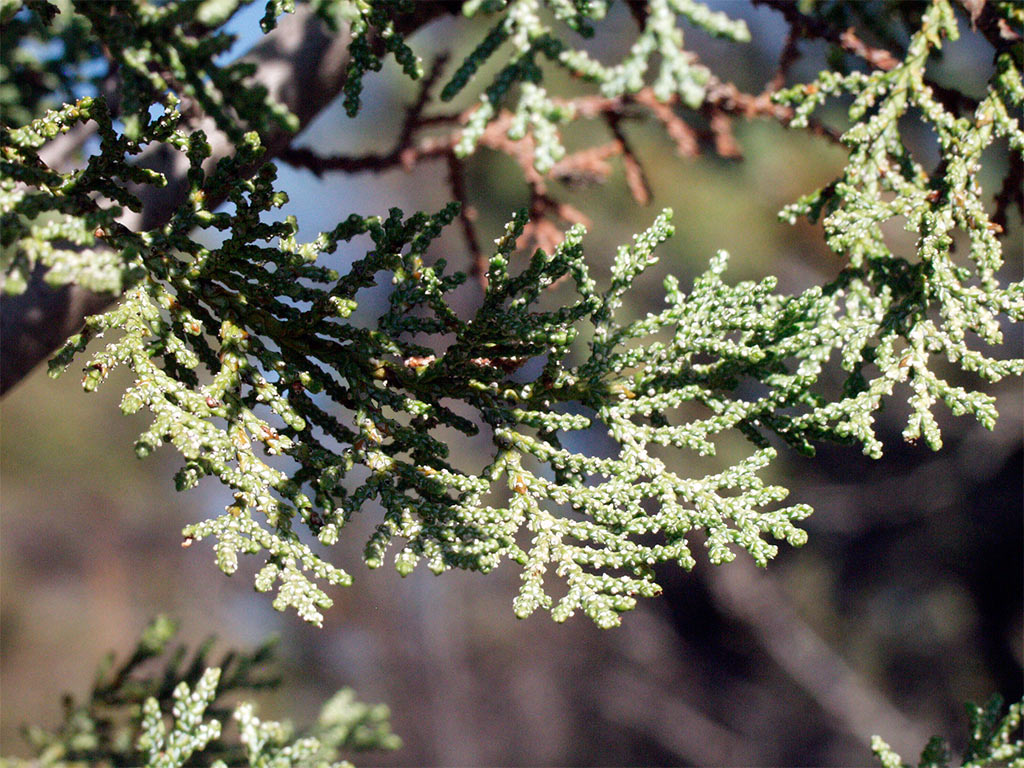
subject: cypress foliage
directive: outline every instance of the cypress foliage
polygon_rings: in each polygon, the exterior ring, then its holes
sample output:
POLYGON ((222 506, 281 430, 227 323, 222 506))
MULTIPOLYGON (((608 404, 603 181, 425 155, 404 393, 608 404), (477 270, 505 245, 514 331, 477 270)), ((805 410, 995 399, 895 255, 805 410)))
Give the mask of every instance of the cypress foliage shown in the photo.
MULTIPOLYGON (((87 359, 83 387, 94 390, 117 365, 129 365, 136 379, 121 401, 125 413, 147 408, 154 420, 135 445, 140 456, 171 442, 186 461, 175 479, 181 491, 212 474, 236 492, 225 514, 187 527, 185 544, 213 536, 219 568, 231 574, 241 553, 265 557, 255 586, 314 623, 331 601, 323 587, 352 581, 300 538, 304 527, 329 547, 352 515, 377 500, 384 514, 364 553, 371 568, 391 557, 404 574, 421 562, 437 573, 453 567, 489 571, 508 559, 523 568, 515 612, 522 617, 543 606, 559 621, 579 610, 609 627, 642 596, 657 594, 652 567, 667 562, 692 567, 691 534, 702 530, 711 562, 725 562, 740 548, 764 566, 781 539, 800 546, 807 505, 780 506, 786 490, 764 484, 756 474, 774 457, 773 435, 807 453, 821 439, 856 441, 871 455, 881 455, 873 416, 899 385, 907 385, 911 412, 904 436, 941 446, 936 403, 994 425, 993 397, 950 383, 937 357, 990 381, 1022 373, 1024 360, 997 358, 970 340, 998 346, 1003 322, 1024 318, 1024 287, 1000 282, 1001 228, 987 215, 978 178, 983 150, 1002 137, 1019 153, 1024 139, 1017 115, 1024 89, 1013 51, 998 52, 989 88, 970 117, 954 117, 924 78, 930 57, 958 28, 949 3, 937 0, 924 12, 904 60, 869 74, 824 72, 816 81, 777 92, 799 128, 825 100, 850 93, 849 161, 841 177, 782 211, 784 219, 823 218, 829 246, 848 263, 831 283, 791 297, 774 292, 774 279, 731 285, 723 278, 728 256, 720 253, 688 293, 668 279, 664 310, 628 323, 616 310, 672 231, 669 211, 617 253, 610 276, 591 276, 584 256, 585 232, 577 225, 551 253, 539 249, 520 270, 511 257, 528 217, 518 212, 487 261, 485 294, 474 316, 460 316, 449 301, 466 276, 427 256, 430 245, 459 212, 455 203, 438 212, 350 218, 307 243, 296 240, 297 222, 273 214, 286 200, 272 163, 261 163, 260 130, 291 119, 259 89, 237 89, 253 65, 214 63, 231 40, 222 32, 198 38, 184 29, 216 30, 238 3, 173 3, 101 12, 97 3, 79 7, 95 37, 115 53, 125 81, 119 126, 102 96, 86 96, 3 133, 2 194, 6 290, 18 292, 37 263, 49 266, 48 279, 121 295, 117 307, 89 319, 50 364, 56 375, 100 335, 108 340, 87 359), (123 209, 140 210, 137 187, 164 184, 163 175, 132 163, 144 146, 163 143, 188 157, 189 198, 159 230, 133 231, 117 221, 123 209), (687 477, 669 469, 652 445, 711 455, 716 434, 738 429, 754 444, 750 457, 714 475, 687 477), (96 123, 101 145, 82 169, 61 173, 39 160, 38 149, 78 123, 96 123), (936 133, 943 159, 931 175, 904 149, 899 121, 913 107, 936 133), (208 168, 210 145, 202 131, 183 131, 182 98, 237 141, 237 153, 208 168), (484 427, 493 451, 482 471, 452 465, 442 429, 473 436, 484 427), (393 285, 387 310, 369 328, 349 322, 359 290, 383 281, 393 285), (916 254, 893 254, 879 225, 899 215, 918 236, 916 254), (355 239, 369 248, 344 276, 317 264, 318 258, 355 239), (598 428, 615 443, 605 456, 574 451, 572 433, 598 428), (545 288, 564 278, 575 286, 576 298, 551 312, 537 307, 545 288), (843 394, 829 399, 818 384, 823 370, 835 361, 848 372, 843 394), (957 232, 970 238, 968 258, 953 257, 957 232), (196 232, 218 232, 220 246, 202 245, 196 232), (562 598, 551 597, 551 577, 565 581, 562 598)), ((650 5, 633 48, 620 64, 605 68, 569 46, 538 14, 539 2, 467 3, 465 13, 491 11, 499 20, 444 86, 443 99, 458 93, 505 41, 509 58, 467 121, 456 151, 469 152, 513 84, 521 83, 508 136, 532 133, 539 173, 563 155, 555 119, 534 58, 539 52, 616 96, 642 88, 651 54, 662 54, 654 95, 698 104, 710 73, 687 63, 678 17, 717 35, 745 40, 746 27, 695 3, 661 0, 650 5)), ((321 4, 328 17, 345 9, 354 32, 346 103, 355 110, 360 73, 381 66, 368 35, 374 29, 412 77, 421 72, 388 20, 401 6, 321 4)), ((586 36, 603 16, 605 3, 550 3, 553 19, 586 36)), ((265 28, 286 7, 270 3, 265 28)))
MULTIPOLYGON (((254 586, 275 595, 272 603, 318 625, 331 601, 326 588, 353 580, 309 542, 332 546, 352 516, 378 503, 383 513, 364 550, 369 567, 492 570, 508 560, 522 569, 516 616, 547 610, 559 622, 581 611, 602 627, 615 626, 640 597, 656 596, 655 565, 694 566, 693 538, 700 537, 711 563, 727 562, 743 550, 762 567, 777 553, 776 541, 802 546, 807 504, 785 505, 786 491, 759 476, 782 445, 812 454, 816 440, 856 443, 870 456, 882 455, 874 418, 888 398, 905 398, 910 410, 904 436, 940 448, 939 404, 992 428, 997 415, 991 395, 953 383, 952 367, 989 382, 1024 373, 1024 360, 1002 355, 1003 327, 1024 318, 1024 284, 1001 279, 1007 191, 991 215, 980 175, 989 146, 1002 141, 1018 159, 1024 148, 1020 5, 1000 0, 986 5, 1008 42, 995 44, 992 74, 980 99, 935 89, 927 69, 960 28, 949 0, 927 3, 900 58, 867 51, 874 68, 824 71, 814 81, 776 90, 771 107, 793 130, 814 125, 812 113, 826 103, 848 103, 847 164, 838 178, 784 209, 782 219, 823 221, 827 243, 843 265, 831 281, 793 296, 777 292, 775 279, 734 283, 725 276, 729 255, 720 252, 688 290, 666 278, 663 309, 631 321, 619 310, 638 277, 658 259, 673 231, 669 210, 617 252, 609 275, 590 273, 581 225, 522 262, 513 255, 531 216, 517 211, 482 263, 485 291, 472 313, 451 300, 468 277, 430 254, 431 243, 463 213, 455 202, 438 211, 350 218, 302 243, 295 220, 277 213, 287 200, 263 147, 269 131, 297 130, 298 119, 252 80, 252 62, 221 63, 233 39, 222 28, 245 3, 240 0, 117 4, 33 1, 1 4, 4 123, 0 129, 0 233, 5 292, 20 293, 38 267, 53 286, 69 283, 120 297, 114 307, 90 318, 49 364, 53 375, 84 359, 83 387, 93 391, 119 365, 135 376, 120 405, 126 413, 148 409, 153 421, 135 444, 140 457, 169 442, 182 456, 179 491, 213 475, 235 492, 225 513, 185 528, 185 545, 212 537, 218 566, 231 574, 244 554, 263 558, 254 586), (188 198, 158 227, 134 230, 121 220, 168 177, 138 164, 141 154, 160 146, 187 157, 188 198), (665 462, 663 447, 685 455, 713 455, 717 437, 735 430, 752 444, 748 457, 715 473, 685 475, 686 461, 665 462), (99 144, 76 170, 49 167, 39 154, 48 143, 80 126, 94 127, 99 144), (941 160, 930 172, 907 151, 902 132, 913 114, 934 134, 941 160), (459 466, 450 459, 451 434, 490 438, 483 466, 459 466), (352 322, 361 289, 390 283, 386 308, 368 324, 352 322), (893 253, 880 228, 897 217, 917 236, 914 253, 893 253), (88 64, 102 52, 115 64, 122 84, 115 105, 88 64), (199 113, 231 140, 236 151, 212 164, 210 139, 192 120, 199 113), (365 250, 342 275, 320 260, 350 241, 365 250), (607 450, 583 454, 577 432, 606 433, 607 450), (842 393, 827 392, 823 377, 837 366, 846 373, 842 393), (571 283, 573 295, 552 310, 548 286, 571 283), (44 43, 62 43, 60 57, 46 56, 44 43)), ((608 12, 609 0, 467 0, 461 10, 494 22, 440 91, 446 101, 473 85, 485 63, 499 64, 452 146, 457 157, 470 154, 499 120, 508 142, 531 139, 530 172, 544 176, 567 157, 560 129, 581 116, 577 105, 548 93, 542 63, 594 84, 603 98, 628 103, 648 87, 656 102, 682 111, 706 107, 720 82, 684 46, 684 28, 742 42, 750 39, 746 25, 693 0, 651 0, 635 12, 638 35, 620 62, 604 65, 571 40, 590 37, 608 12)), ((398 0, 320 0, 312 5, 327 24, 352 34, 343 105, 354 116, 364 74, 380 69, 388 53, 412 79, 425 71, 398 29, 415 4, 398 0)), ((137 749, 153 765, 180 765, 219 737, 218 720, 204 720, 224 682, 212 668, 143 703, 137 749), (173 701, 175 720, 169 730, 160 713, 173 701)), ((313 765, 323 745, 305 741, 268 758, 291 737, 243 707, 236 714, 252 764, 313 765)), ((269 32, 294 2, 269 0, 262 25, 269 32)), ((820 19, 858 11, 825 2, 820 19)), ((790 9, 788 16, 812 30, 815 17, 790 9)), ((880 743, 875 750, 885 765, 899 761, 880 743)))

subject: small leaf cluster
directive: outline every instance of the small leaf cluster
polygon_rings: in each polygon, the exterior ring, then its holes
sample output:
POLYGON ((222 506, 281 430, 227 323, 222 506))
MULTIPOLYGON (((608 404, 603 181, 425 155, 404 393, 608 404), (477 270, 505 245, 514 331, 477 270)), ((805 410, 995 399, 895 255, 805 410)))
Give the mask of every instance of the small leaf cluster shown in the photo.
POLYGON ((76 2, 73 9, 88 21, 91 35, 102 43, 120 79, 119 114, 124 124, 124 134, 129 140, 144 141, 146 126, 145 114, 154 104, 169 108, 183 102, 185 110, 199 110, 233 141, 238 142, 248 129, 264 133, 274 126, 293 132, 298 126, 295 116, 268 97, 266 88, 248 82, 255 69, 255 64, 242 60, 222 65, 216 60, 231 48, 236 38, 220 29, 248 0, 206 0, 202 2, 175 1, 161 4, 76 2))
MULTIPOLYGON (((140 145, 116 131, 105 98, 84 97, 16 129, 0 126, 0 239, 5 293, 21 293, 37 263, 49 268, 46 279, 54 287, 73 282, 96 292, 117 294, 142 277, 141 254, 148 249, 148 237, 116 222, 124 210, 141 211, 141 203, 129 184, 164 186, 167 181, 162 175, 129 162, 142 151, 140 145), (39 159, 38 150, 47 142, 90 120, 98 125, 102 152, 90 156, 83 169, 65 174, 50 169, 39 159)), ((151 138, 171 141, 180 113, 173 109, 147 127, 151 138)))
MULTIPOLYGON (((336 34, 342 30, 341 24, 346 24, 351 40, 348 47, 350 58, 343 88, 343 104, 348 115, 353 118, 359 110, 364 74, 379 71, 383 65, 382 51, 392 54, 406 75, 415 80, 423 76, 423 63, 406 43, 404 37, 396 28, 396 21, 413 10, 416 0, 378 0, 371 2, 364 0, 313 0, 312 5, 320 16, 336 34)), ((295 11, 295 0, 268 0, 266 12, 261 24, 264 33, 276 27, 277 18, 283 13, 295 11)), ((240 0, 230 0, 237 4, 240 0)))
POLYGON ((41 0, 32 0, 23 4, 15 0, 3 0, 0 4, 0 112, 6 125, 21 127, 45 111, 73 101, 90 91, 95 93, 101 83, 101 78, 87 72, 87 62, 96 60, 100 53, 100 43, 89 34, 89 24, 83 17, 69 12, 70 0, 62 0, 56 4, 41 0))
MULTIPOLYGON (((1021 737, 1021 726, 1024 701, 1011 704, 1004 714, 1002 697, 996 694, 983 706, 968 703, 967 710, 969 725, 968 743, 960 764, 964 768, 995 768, 1001 766, 1020 768, 1024 765, 1024 741, 1021 737)), ((919 768, 951 768, 951 749, 940 737, 933 737, 923 750, 918 764, 919 768)), ((884 768, 906 768, 901 759, 880 736, 873 736, 871 747, 876 758, 884 768)))
POLYGON ((594 24, 606 17, 610 0, 574 2, 567 0, 466 0, 462 12, 468 17, 482 11, 499 16, 498 21, 454 73, 440 94, 443 101, 452 99, 473 79, 479 69, 506 43, 512 50, 506 63, 480 98, 480 102, 469 117, 456 150, 462 157, 472 152, 489 123, 496 117, 502 102, 515 86, 520 86, 508 137, 518 141, 530 132, 534 141, 534 166, 544 174, 565 154, 558 127, 575 118, 572 109, 553 100, 544 86, 540 57, 584 80, 599 84, 603 95, 613 97, 637 92, 644 87, 653 59, 660 58, 659 70, 652 84, 655 95, 663 102, 678 94, 686 105, 697 109, 703 102, 711 73, 683 48, 683 31, 677 24, 681 19, 710 34, 739 41, 749 41, 749 32, 744 22, 733 20, 695 0, 650 0, 642 19, 641 28, 627 55, 617 65, 607 66, 565 40, 565 33, 546 21, 546 15, 585 39, 594 35, 594 24))
MULTIPOLYGON (((112 653, 99 668, 88 700, 78 705, 69 695, 64 700, 64 722, 52 732, 34 725, 23 732, 37 758, 30 764, 60 768, 83 765, 98 766, 130 765, 151 768, 178 768, 185 765, 241 765, 271 768, 319 768, 325 766, 352 766, 347 761, 337 762, 339 753, 398 748, 400 741, 389 729, 387 706, 368 705, 358 701, 352 689, 342 689, 323 707, 317 723, 301 735, 290 724, 259 720, 251 703, 228 704, 237 692, 273 689, 280 682, 268 668, 272 664, 275 642, 269 641, 250 652, 230 651, 215 666, 210 666, 211 637, 190 653, 184 646, 171 647, 178 624, 162 615, 146 627, 132 656, 116 667, 112 653), (159 657, 165 658, 162 672, 152 669, 159 657)), ((12 759, 0 759, 0 765, 16 767, 27 763, 12 759)))
MULTIPOLYGON (((184 115, 204 114, 245 153, 246 133, 297 128, 296 118, 269 97, 265 87, 248 82, 255 65, 244 60, 225 65, 216 62, 234 42, 233 36, 219 30, 245 2, 96 3, 88 2, 55 4, 37 0, 19 12, 2 15, 3 65, 21 83, 54 86, 48 98, 67 99, 63 105, 21 125, 18 109, 5 110, 0 132, 0 261, 6 293, 21 293, 37 263, 47 268, 46 279, 54 287, 72 282, 98 293, 120 294, 144 275, 143 262, 157 249, 165 251, 189 235, 179 218, 159 233, 137 232, 118 222, 127 211, 141 214, 140 189, 165 187, 168 179, 141 163, 157 149, 194 158, 207 137, 199 130, 190 136, 178 130, 184 115), (87 124, 96 124, 100 151, 88 154, 78 170, 50 169, 38 154, 45 144, 87 124), (44 43, 62 48, 68 57, 38 59, 44 43), (113 70, 118 73, 119 88, 110 94, 103 84, 113 70), (96 67, 101 47, 110 57, 106 71, 96 67)), ((38 114, 47 103, 44 95, 18 92, 16 102, 38 114)))
POLYGON ((421 78, 424 72, 421 59, 415 55, 395 29, 395 18, 412 10, 414 0, 388 0, 371 4, 363 2, 343 2, 339 3, 341 7, 340 17, 349 22, 349 31, 353 38, 349 48, 351 60, 346 76, 343 101, 347 114, 352 118, 359 110, 363 75, 369 71, 380 71, 384 61, 375 51, 370 39, 371 30, 386 51, 391 53, 406 75, 415 80, 421 78))

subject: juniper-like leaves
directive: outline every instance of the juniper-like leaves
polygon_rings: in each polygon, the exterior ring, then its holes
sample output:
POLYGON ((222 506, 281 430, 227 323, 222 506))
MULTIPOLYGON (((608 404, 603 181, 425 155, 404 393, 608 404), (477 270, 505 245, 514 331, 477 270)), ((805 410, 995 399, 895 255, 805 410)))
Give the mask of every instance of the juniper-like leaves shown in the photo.
MULTIPOLYGON (((1022 714, 1024 710, 1024 701, 1015 702, 1004 711, 1002 697, 995 693, 982 707, 972 703, 966 704, 969 726, 967 745, 960 764, 964 768, 995 768, 999 766, 1009 766, 1013 768, 1024 766, 1024 740, 1021 733, 1022 714)), ((949 745, 940 737, 936 736, 930 739, 921 754, 918 766, 930 768, 948 768, 953 764, 949 745)), ((872 751, 883 768, 904 768, 905 764, 897 753, 877 734, 872 740, 872 751)))
MULTIPOLYGON (((719 253, 688 293, 669 277, 663 309, 637 321, 621 316, 623 298, 672 232, 668 213, 617 253, 610 275, 591 275, 578 226, 551 252, 537 251, 521 266, 514 247, 527 219, 517 213, 489 256, 486 293, 468 314, 452 297, 466 278, 432 255, 431 244, 458 213, 453 204, 433 214, 353 216, 308 242, 298 242, 296 221, 276 212, 285 202, 255 130, 239 133, 236 155, 204 169, 211 150, 203 132, 184 133, 176 88, 191 99, 196 84, 160 82, 125 49, 125 67, 136 67, 131 97, 151 106, 121 131, 103 96, 84 97, 25 125, 0 129, 0 218, 6 291, 18 291, 38 263, 49 268, 49 279, 122 295, 116 308, 91 318, 51 364, 59 373, 94 339, 105 338, 86 363, 83 385, 94 390, 118 364, 130 367, 135 379, 121 401, 126 412, 148 409, 154 420, 136 443, 140 456, 170 442, 185 458, 175 482, 182 491, 213 475, 235 492, 225 513, 186 528, 186 544, 212 537, 220 569, 232 574, 244 553, 264 557, 255 585, 314 623, 331 601, 324 587, 350 583, 351 577, 312 547, 304 529, 329 548, 356 513, 381 515, 363 555, 367 565, 489 571, 508 561, 522 569, 522 586, 513 608, 522 617, 542 607, 560 621, 579 611, 609 627, 641 597, 658 593, 653 566, 671 562, 688 569, 698 538, 716 564, 743 550, 763 566, 780 539, 799 546, 808 505, 782 506, 786 490, 766 484, 759 475, 781 444, 811 453, 817 439, 857 441, 873 456, 882 451, 872 423, 885 397, 908 384, 911 415, 906 435, 940 445, 932 408, 938 400, 991 426, 996 416, 990 395, 947 382, 933 359, 938 355, 989 380, 1022 372, 1023 361, 998 359, 968 346, 968 338, 999 345, 1004 322, 1024 318, 1022 283, 1000 283, 1001 245, 977 183, 982 151, 1000 137, 1020 152, 1021 65, 1002 52, 987 93, 970 117, 957 117, 936 100, 923 75, 931 52, 957 29, 946 0, 934 0, 902 63, 888 72, 829 74, 779 96, 796 107, 797 126, 823 98, 852 92, 849 162, 841 178, 783 213, 823 217, 829 245, 849 262, 832 283, 793 296, 776 293, 774 279, 732 285, 724 279, 727 257, 719 253), (117 221, 123 209, 140 209, 134 185, 161 185, 165 178, 133 163, 147 143, 163 143, 189 158, 189 198, 161 228, 135 232, 117 221), (100 148, 80 170, 63 173, 47 168, 37 153, 46 142, 86 120, 99 126, 100 148), (904 149, 898 122, 913 105, 938 135, 943 161, 930 176, 904 149), (720 436, 733 430, 752 442, 751 455, 714 473, 688 472, 689 456, 714 454, 720 436), (920 235, 914 254, 896 254, 886 245, 879 224, 900 215, 920 235), (448 445, 457 435, 490 445, 481 462, 468 467, 448 445), (390 284, 386 307, 367 321, 361 290, 390 284), (849 372, 843 394, 828 393, 819 379, 833 360, 849 372), (361 255, 341 275, 321 262, 349 242, 361 255), (559 283, 573 295, 549 309, 546 288, 559 283), (968 238, 965 258, 953 250, 957 230, 968 238)), ((737 37, 740 29, 688 2, 651 3, 651 33, 629 59, 642 81, 647 54, 670 38, 663 16, 670 11, 737 37)), ((549 27, 536 27, 527 0, 490 4, 509 40, 561 57, 549 27)), ((544 99, 526 55, 516 54, 500 78, 523 79, 529 130, 543 134, 544 99)), ((210 113, 244 115, 259 94, 236 98, 230 74, 212 78, 210 113)), ((150 13, 125 11, 149 47, 164 44, 156 32, 186 10, 171 2, 150 13)), ((557 20, 584 31, 603 5, 554 3, 557 20)), ((452 80, 460 88, 505 37, 474 52, 452 80)), ((597 81, 631 87, 627 69, 593 71, 597 81)), ((209 24, 231 15, 236 4, 206 4, 209 24)), ((96 23, 113 41, 117 13, 96 23)))
POLYGON ((827 98, 846 93, 854 97, 848 113, 853 126, 841 137, 851 151, 843 176, 784 210, 780 216, 791 222, 800 215, 823 219, 827 245, 850 264, 827 289, 848 319, 851 334, 826 342, 842 350, 842 367, 850 372, 844 399, 809 416, 807 420, 845 424, 871 455, 881 455, 882 446, 874 434, 872 414, 899 383, 909 385, 911 413, 903 436, 910 441, 922 437, 931 448, 941 447, 940 429, 931 409, 941 399, 956 416, 969 413, 990 429, 996 418, 993 396, 950 383, 938 370, 936 355, 991 382, 1024 372, 1023 359, 1000 359, 970 346, 971 338, 995 348, 1003 342, 1002 320, 1024 320, 1024 282, 1001 285, 998 274, 1003 265, 1000 224, 989 216, 979 178, 983 152, 1000 138, 1007 141, 1011 152, 1024 152, 1024 134, 1019 117, 1024 95, 1019 61, 1009 51, 998 53, 987 91, 970 116, 959 117, 943 104, 924 77, 928 60, 946 38, 955 40, 959 33, 953 10, 946 0, 935 0, 923 15, 919 30, 911 39, 905 60, 891 70, 843 75, 824 71, 815 82, 779 93, 777 99, 796 106, 795 126, 803 125, 813 109, 827 98), (939 143, 942 159, 931 175, 913 158, 902 139, 900 120, 916 109, 939 143), (918 237, 914 254, 895 254, 882 235, 883 224, 899 218, 918 237))

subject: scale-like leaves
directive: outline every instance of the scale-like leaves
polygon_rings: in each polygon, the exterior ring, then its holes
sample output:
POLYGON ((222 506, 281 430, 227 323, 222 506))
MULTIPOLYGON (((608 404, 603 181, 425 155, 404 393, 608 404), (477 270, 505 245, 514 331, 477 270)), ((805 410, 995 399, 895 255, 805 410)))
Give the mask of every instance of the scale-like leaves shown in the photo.
POLYGON ((847 318, 846 331, 825 342, 841 350, 851 396, 814 414, 808 421, 847 423, 869 452, 879 456, 882 447, 874 435, 871 415, 899 383, 909 385, 911 413, 904 435, 909 441, 922 437, 933 449, 941 446, 941 432, 931 409, 941 399, 956 416, 969 413, 991 429, 996 416, 993 397, 983 392, 968 390, 946 379, 933 358, 938 356, 989 381, 1024 372, 1024 359, 1001 359, 971 347, 974 339, 994 347, 1003 343, 1002 322, 1024 320, 1024 282, 1001 285, 998 274, 1003 265, 1001 227, 988 213, 979 179, 983 152, 1001 138, 1019 155, 1024 149, 1020 112, 1024 99, 1019 60, 1009 51, 998 54, 987 91, 969 116, 959 116, 943 103, 925 76, 927 64, 944 39, 956 40, 959 33, 953 11, 947 0, 936 0, 927 9, 901 63, 888 71, 852 72, 846 76, 824 71, 815 82, 779 93, 778 100, 796 106, 795 126, 804 125, 811 112, 828 98, 850 93, 854 99, 848 113, 853 125, 842 137, 851 152, 843 176, 784 210, 781 216, 792 223, 798 216, 822 217, 828 246, 850 263, 828 289, 847 318), (902 137, 906 116, 916 112, 936 136, 942 160, 931 174, 910 154, 902 137), (882 226, 897 220, 917 236, 914 253, 898 254, 889 247, 882 226))
POLYGON ((361 703, 351 689, 343 688, 325 704, 315 725, 298 734, 290 723, 258 719, 252 702, 237 700, 237 694, 275 688, 279 681, 268 668, 273 662, 274 642, 266 642, 251 651, 228 651, 214 667, 209 657, 214 638, 209 638, 190 653, 185 646, 170 647, 177 623, 160 615, 144 631, 133 654, 117 666, 111 653, 98 670, 90 696, 79 702, 70 693, 64 697, 62 725, 51 731, 36 726, 24 729, 35 760, 0 759, 2 766, 44 766, 48 768, 133 765, 149 768, 175 768, 186 765, 246 765, 254 767, 295 768, 351 767, 348 761, 337 762, 341 753, 398 748, 400 741, 390 730, 388 707, 361 703), (152 666, 159 657, 165 657, 163 667, 152 666))
MULTIPOLYGON (((608 276, 591 276, 579 226, 551 251, 538 250, 519 268, 515 250, 527 217, 517 213, 488 260, 486 292, 473 312, 452 299, 466 278, 432 255, 431 245, 459 212, 454 203, 435 214, 353 216, 307 243, 296 240, 297 222, 276 212, 286 202, 257 134, 278 119, 261 93, 236 87, 243 70, 210 75, 208 94, 168 56, 179 46, 196 66, 209 67, 227 39, 196 44, 191 24, 220 24, 240 6, 228 1, 113 12, 94 23, 108 44, 137 29, 138 43, 117 53, 130 79, 126 94, 145 108, 119 126, 103 96, 88 97, 0 135, 0 230, 7 291, 17 291, 41 265, 51 278, 121 295, 118 306, 89 320, 51 364, 58 373, 95 338, 105 338, 86 365, 83 385, 93 390, 120 364, 135 375, 121 402, 126 413, 146 408, 154 418, 135 446, 141 457, 170 442, 185 459, 175 481, 182 491, 213 475, 235 492, 224 513, 186 528, 186 544, 213 537, 219 568, 232 574, 245 553, 264 557, 255 587, 277 593, 273 603, 318 624, 331 601, 324 588, 352 581, 324 553, 356 512, 382 516, 364 550, 371 568, 391 558, 403 574, 422 562, 436 573, 458 567, 488 572, 508 560, 523 569, 517 615, 545 607, 560 621, 579 611, 608 627, 640 597, 658 593, 653 568, 664 563, 693 566, 692 540, 700 538, 712 562, 726 562, 742 549, 763 566, 776 552, 774 541, 802 544, 807 505, 781 506, 786 493, 759 476, 781 444, 809 453, 817 439, 857 441, 872 455, 882 451, 872 422, 884 399, 906 382, 912 412, 906 435, 940 443, 931 407, 939 399, 991 427, 996 415, 990 396, 951 383, 933 362, 937 354, 989 380, 1023 371, 1023 361, 992 358, 967 346, 970 336, 999 345, 1002 322, 1024 318, 1024 288, 1000 283, 1001 245, 977 181, 983 150, 1001 137, 1018 153, 1024 144, 1016 112, 1024 94, 1017 61, 1002 52, 989 88, 970 118, 955 115, 935 97, 923 74, 931 51, 957 29, 946 0, 934 0, 900 65, 870 73, 831 74, 782 94, 800 124, 824 97, 851 93, 850 160, 841 178, 783 214, 823 216, 828 243, 849 262, 831 284, 793 296, 776 293, 774 279, 731 285, 723 279, 728 257, 720 253, 687 293, 670 277, 663 310, 636 320, 622 315, 623 300, 671 232, 668 213, 617 253, 608 276), (138 188, 166 181, 137 163, 149 143, 185 154, 189 195, 163 226, 137 232, 120 222, 124 209, 139 210, 138 188), (39 148, 82 122, 96 123, 101 144, 78 171, 58 172, 40 160, 39 148), (936 129, 943 162, 930 175, 905 150, 898 123, 914 107, 936 129), (238 151, 214 165, 206 135, 181 131, 185 101, 232 125, 238 151), (899 215, 919 235, 914 253, 896 255, 879 227, 899 215), (727 434, 743 435, 754 448, 715 467, 697 461, 718 451, 727 434), (828 393, 818 381, 831 363, 849 371, 843 394, 828 393), (356 257, 341 275, 323 263, 342 246, 356 257), (390 285, 385 307, 368 304, 365 290, 390 285), (966 256, 953 251, 957 230, 966 236, 966 256)), ((557 137, 532 56, 541 52, 617 93, 640 87, 651 53, 661 51, 663 89, 683 94, 699 85, 675 26, 677 17, 737 39, 742 27, 683 0, 653 1, 627 66, 604 69, 568 55, 531 0, 483 4, 503 19, 452 79, 449 96, 507 39, 517 51, 488 94, 492 107, 513 82, 524 83, 513 132, 557 137)), ((324 2, 322 13, 339 13, 356 27, 356 66, 379 67, 373 34, 413 71, 413 60, 389 21, 397 5, 324 2)), ((583 33, 602 15, 604 4, 549 2, 555 20, 583 33)), ((271 2, 266 26, 291 3, 271 2)))

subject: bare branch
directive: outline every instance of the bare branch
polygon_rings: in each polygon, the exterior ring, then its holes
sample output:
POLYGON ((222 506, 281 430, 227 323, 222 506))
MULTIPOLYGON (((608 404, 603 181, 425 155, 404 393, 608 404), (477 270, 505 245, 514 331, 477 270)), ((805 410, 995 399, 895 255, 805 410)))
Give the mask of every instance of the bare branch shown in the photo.
POLYGON ((884 694, 861 676, 809 626, 801 618, 772 578, 745 562, 735 562, 716 571, 714 579, 708 579, 707 584, 721 606, 749 626, 770 657, 828 713, 852 735, 864 743, 868 742, 880 723, 888 723, 888 733, 899 734, 900 748, 909 751, 926 741, 930 729, 913 720, 887 700, 884 694))

